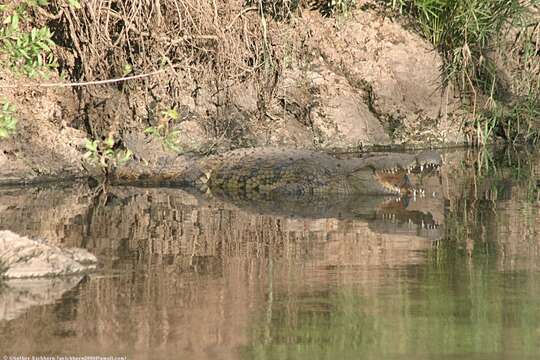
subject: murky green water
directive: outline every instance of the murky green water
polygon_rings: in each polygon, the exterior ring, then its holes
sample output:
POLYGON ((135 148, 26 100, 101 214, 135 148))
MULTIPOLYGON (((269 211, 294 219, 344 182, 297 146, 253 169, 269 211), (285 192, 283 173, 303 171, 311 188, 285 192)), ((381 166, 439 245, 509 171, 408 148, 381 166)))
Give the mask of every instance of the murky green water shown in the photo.
POLYGON ((28 236, 45 238, 58 245, 85 247, 100 258, 100 271, 85 277, 52 280, 8 281, 0 293, 0 355, 25 356, 85 355, 122 356, 132 359, 535 359, 540 357, 540 205, 537 192, 538 155, 525 152, 471 153, 455 151, 446 154, 442 172, 420 179, 427 196, 397 202, 382 198, 340 198, 309 203, 246 203, 203 198, 180 189, 109 188, 105 193, 83 184, 75 185, 0 189, 0 227, 28 236))

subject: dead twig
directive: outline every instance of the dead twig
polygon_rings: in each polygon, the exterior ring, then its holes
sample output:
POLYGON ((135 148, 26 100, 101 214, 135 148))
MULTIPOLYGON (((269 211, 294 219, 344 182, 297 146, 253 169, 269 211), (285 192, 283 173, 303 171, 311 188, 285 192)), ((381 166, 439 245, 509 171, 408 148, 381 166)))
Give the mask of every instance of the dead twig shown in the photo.
POLYGON ((106 84, 115 83, 144 78, 155 75, 163 73, 167 70, 162 69, 149 73, 136 75, 118 78, 103 80, 71 83, 37 83, 29 84, 7 85, 1 85, 0 83, 0 88, 7 88, 30 87, 42 87, 46 88, 55 87, 78 87, 94 85, 101 85, 106 84))

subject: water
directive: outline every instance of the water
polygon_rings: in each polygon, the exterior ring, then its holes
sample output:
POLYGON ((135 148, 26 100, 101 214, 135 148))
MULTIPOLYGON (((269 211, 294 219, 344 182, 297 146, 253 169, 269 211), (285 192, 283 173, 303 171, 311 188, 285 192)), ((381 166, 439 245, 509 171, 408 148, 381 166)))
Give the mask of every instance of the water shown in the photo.
POLYGON ((124 356, 130 359, 533 359, 540 357, 540 250, 539 246, 540 212, 537 190, 538 154, 503 151, 494 153, 447 152, 442 172, 420 179, 427 195, 398 202, 382 198, 335 198, 308 204, 296 201, 279 203, 235 201, 205 198, 181 189, 121 187, 101 189, 82 184, 0 189, 0 227, 25 235, 44 238, 62 246, 84 247, 99 256, 100 271, 85 277, 9 282, 0 291, 0 355, 23 356, 124 356))

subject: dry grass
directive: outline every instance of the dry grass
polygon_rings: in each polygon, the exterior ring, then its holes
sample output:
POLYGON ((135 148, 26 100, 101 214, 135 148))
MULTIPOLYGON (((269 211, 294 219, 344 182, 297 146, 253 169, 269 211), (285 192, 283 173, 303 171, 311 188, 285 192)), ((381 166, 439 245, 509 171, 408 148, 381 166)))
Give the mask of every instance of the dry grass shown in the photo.
POLYGON ((173 98, 179 93, 186 81, 193 83, 212 82, 215 92, 221 92, 233 85, 254 77, 262 87, 271 92, 279 69, 275 54, 277 50, 272 38, 280 34, 258 6, 244 6, 244 1, 236 0, 226 2, 213 0, 136 0, 128 2, 95 0, 84 1, 81 10, 67 7, 57 0, 46 10, 53 14, 61 12, 57 19, 52 16, 45 16, 48 25, 58 34, 62 34, 63 38, 55 38, 56 43, 64 46, 65 53, 59 52, 61 64, 74 80, 91 80, 112 78, 132 74, 147 73, 163 68, 171 69, 166 76, 145 82, 147 92, 163 83, 167 84, 167 95, 173 98))
POLYGON ((505 55, 506 65, 510 70, 514 81, 512 90, 515 93, 523 95, 532 91, 540 93, 540 63, 539 59, 540 55, 540 3, 529 6, 530 12, 529 16, 523 18, 516 30, 510 31, 507 39, 512 40, 506 42, 502 48, 505 55))
POLYGON ((121 83, 77 88, 82 115, 74 121, 78 127, 85 127, 90 137, 97 139, 120 135, 124 130, 136 128, 140 130, 159 124, 162 111, 186 108, 196 112, 210 139, 230 138, 228 134, 238 127, 228 119, 229 105, 246 88, 252 89, 256 97, 256 110, 250 110, 249 118, 238 120, 240 129, 246 129, 246 121, 265 123, 276 94, 284 63, 290 63, 301 57, 302 38, 309 36, 298 23, 298 17, 294 16, 287 19, 276 18, 265 5, 265 0, 246 1, 242 0, 221 1, 213 0, 134 0, 129 2, 117 0, 90 0, 81 2, 81 9, 67 6, 65 0, 50 0, 49 5, 34 9, 33 19, 36 25, 49 27, 54 33, 55 51, 59 64, 59 69, 71 82, 103 80, 166 70, 157 76, 121 83), (100 106, 112 101, 120 104, 113 116, 105 115, 100 106))

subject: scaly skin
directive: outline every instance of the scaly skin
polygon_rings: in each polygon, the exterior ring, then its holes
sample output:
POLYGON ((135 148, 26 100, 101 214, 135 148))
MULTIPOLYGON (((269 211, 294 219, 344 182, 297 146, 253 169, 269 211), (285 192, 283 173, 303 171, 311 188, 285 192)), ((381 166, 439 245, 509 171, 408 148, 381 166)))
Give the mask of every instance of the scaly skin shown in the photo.
POLYGON ((275 195, 307 195, 328 196, 332 194, 400 195, 413 191, 407 175, 408 172, 422 170, 440 165, 440 156, 435 153, 423 153, 419 155, 405 154, 392 154, 372 155, 362 158, 340 160, 327 154, 306 150, 263 148, 247 150, 237 150, 203 160, 198 164, 204 174, 200 179, 203 187, 216 194, 235 194, 243 198, 264 198, 275 195))

